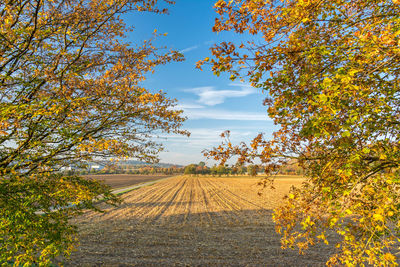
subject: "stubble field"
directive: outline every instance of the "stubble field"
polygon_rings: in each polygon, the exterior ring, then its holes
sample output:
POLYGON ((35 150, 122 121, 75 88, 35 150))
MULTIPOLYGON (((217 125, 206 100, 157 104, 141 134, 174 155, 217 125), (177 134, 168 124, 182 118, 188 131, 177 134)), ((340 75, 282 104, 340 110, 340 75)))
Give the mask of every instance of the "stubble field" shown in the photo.
POLYGON ((282 198, 292 185, 299 186, 303 180, 290 178, 280 178, 275 181, 275 190, 265 189, 260 197, 257 193, 261 188, 257 184, 261 178, 234 178, 190 177, 181 176, 167 179, 151 186, 144 187, 124 195, 124 203, 116 208, 108 208, 105 214, 89 212, 74 222, 79 226, 81 243, 78 249, 65 264, 72 266, 229 266, 323 266, 332 248, 321 246, 314 247, 304 255, 300 255, 294 250, 281 250, 278 236, 275 232, 271 216, 272 210, 282 203, 282 198))
POLYGON ((121 188, 143 183, 153 181, 164 178, 170 177, 170 175, 143 175, 121 174, 101 174, 99 175, 85 175, 86 178, 91 179, 103 181, 106 184, 110 186, 115 189, 116 188, 121 188))

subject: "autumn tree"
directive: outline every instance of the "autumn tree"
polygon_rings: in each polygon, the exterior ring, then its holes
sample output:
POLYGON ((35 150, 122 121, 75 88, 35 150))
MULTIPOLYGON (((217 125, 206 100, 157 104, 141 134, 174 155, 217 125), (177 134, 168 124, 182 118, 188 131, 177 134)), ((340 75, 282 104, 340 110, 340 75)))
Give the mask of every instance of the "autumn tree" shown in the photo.
POLYGON ((197 165, 195 171, 196 174, 204 174, 205 167, 203 166, 197 165))
POLYGON ((247 172, 247 168, 244 166, 237 166, 238 171, 239 172, 237 173, 242 175, 246 173, 247 172))
POLYGON ((129 12, 143 12, 166 13, 165 9, 157 8, 157 0, 84 0, 80 1, 60 0, 32 0, 10 1, 0 0, 0 229, 0 263, 27 264, 35 263, 48 264, 53 257, 60 254, 68 255, 72 251, 76 229, 67 221, 87 208, 96 209, 94 202, 100 194, 111 203, 118 201, 104 184, 83 179, 77 176, 63 176, 59 170, 66 166, 79 166, 95 157, 134 157, 148 161, 156 161, 158 152, 163 148, 151 138, 160 131, 186 134, 179 129, 183 119, 174 107, 174 100, 168 99, 163 92, 150 92, 140 85, 147 73, 152 72, 157 65, 182 60, 179 53, 154 46, 151 39, 131 44, 124 41, 127 28, 120 16, 129 12))
POLYGON ((235 175, 239 174, 238 173, 238 169, 239 170, 237 166, 233 166, 230 171, 230 174, 235 175))
POLYGON ((195 174, 198 172, 196 171, 197 165, 195 164, 191 164, 187 165, 184 169, 184 174, 195 174))
POLYGON ((217 173, 219 177, 223 175, 228 174, 228 170, 224 165, 220 165, 216 167, 216 175, 217 173))
POLYGON ((396 0, 383 1, 377 0, 332 1, 302 0, 277 1, 271 0, 220 0, 214 5, 218 14, 213 30, 217 32, 231 31, 253 37, 251 41, 241 43, 223 42, 211 48, 213 58, 207 58, 198 64, 210 63, 214 73, 229 72, 232 79, 246 79, 255 87, 265 91, 267 96, 264 102, 268 109, 268 114, 280 128, 270 141, 259 135, 249 144, 232 145, 228 137, 220 147, 207 152, 209 156, 225 162, 228 157, 237 155, 240 163, 259 161, 269 174, 294 158, 304 170, 306 181, 303 187, 291 191, 284 206, 275 210, 274 219, 284 247, 297 247, 301 253, 310 246, 322 241, 328 243, 326 231, 336 231, 341 239, 336 245, 337 251, 329 260, 328 264, 362 265, 366 263, 380 265, 395 265, 399 236, 400 197, 400 160, 400 2, 396 0))
POLYGON ((210 173, 213 177, 214 176, 217 174, 217 167, 218 166, 214 165, 210 168, 210 173))
POLYGON ((247 171, 248 175, 252 176, 256 176, 257 175, 258 167, 257 165, 249 164, 247 167, 247 171))

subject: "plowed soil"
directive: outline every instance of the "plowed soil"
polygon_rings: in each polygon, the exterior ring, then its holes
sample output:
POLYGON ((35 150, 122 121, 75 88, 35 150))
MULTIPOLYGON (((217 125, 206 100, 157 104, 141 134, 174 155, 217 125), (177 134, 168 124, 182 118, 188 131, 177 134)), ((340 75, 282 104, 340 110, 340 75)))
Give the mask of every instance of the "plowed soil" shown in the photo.
POLYGON ((113 188, 121 188, 142 183, 153 181, 164 178, 170 177, 171 176, 163 175, 140 175, 120 174, 103 174, 99 175, 85 175, 86 178, 104 181, 104 183, 112 187, 113 188))
POLYGON ((260 197, 257 193, 261 188, 257 185, 259 178, 225 178, 173 177, 150 186, 144 187, 124 195, 124 203, 116 208, 111 208, 104 214, 89 212, 76 221, 79 227, 81 244, 78 249, 65 264, 71 266, 323 266, 332 250, 322 245, 314 247, 304 255, 300 255, 294 250, 281 250, 279 237, 275 232, 271 217, 272 209, 282 204, 282 198, 292 185, 300 186, 302 179, 279 179, 275 181, 275 190, 265 189, 260 197))

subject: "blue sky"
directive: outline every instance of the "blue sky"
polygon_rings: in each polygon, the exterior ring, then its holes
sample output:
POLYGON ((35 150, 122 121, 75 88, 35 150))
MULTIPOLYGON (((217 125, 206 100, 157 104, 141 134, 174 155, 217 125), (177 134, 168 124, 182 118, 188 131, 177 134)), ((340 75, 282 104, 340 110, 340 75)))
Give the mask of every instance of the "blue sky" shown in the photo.
POLYGON ((128 35, 128 41, 138 43, 151 37, 154 29, 161 33, 168 33, 167 37, 159 37, 155 43, 159 46, 165 46, 179 51, 185 55, 185 62, 170 63, 164 66, 157 67, 155 73, 149 76, 144 83, 145 87, 153 91, 163 90, 169 97, 178 99, 178 106, 188 118, 183 127, 192 133, 189 138, 180 136, 162 135, 166 151, 159 154, 162 162, 181 164, 185 165, 202 161, 206 161, 208 165, 213 165, 213 161, 205 159, 200 151, 218 145, 221 141, 219 135, 226 130, 231 130, 231 138, 232 142, 248 141, 262 131, 269 137, 276 127, 267 115, 266 108, 262 104, 265 94, 245 83, 233 82, 225 75, 215 76, 206 65, 202 71, 195 68, 195 62, 211 55, 209 48, 215 43, 225 40, 237 40, 243 38, 230 33, 215 34, 211 31, 216 14, 212 8, 215 1, 205 0, 177 0, 175 5, 169 7, 169 15, 143 14, 129 14, 124 18, 128 26, 134 26, 135 30, 128 35))

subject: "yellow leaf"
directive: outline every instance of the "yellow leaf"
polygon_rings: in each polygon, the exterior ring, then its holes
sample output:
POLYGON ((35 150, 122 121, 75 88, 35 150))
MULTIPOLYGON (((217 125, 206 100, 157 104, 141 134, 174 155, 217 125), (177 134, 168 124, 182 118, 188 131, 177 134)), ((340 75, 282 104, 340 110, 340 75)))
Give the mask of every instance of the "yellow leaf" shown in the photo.
POLYGON ((389 253, 387 253, 384 255, 384 259, 388 261, 395 261, 396 259, 396 258, 393 254, 389 253))
POLYGON ((382 221, 383 223, 384 217, 380 214, 374 214, 373 217, 374 220, 377 221, 382 221))

